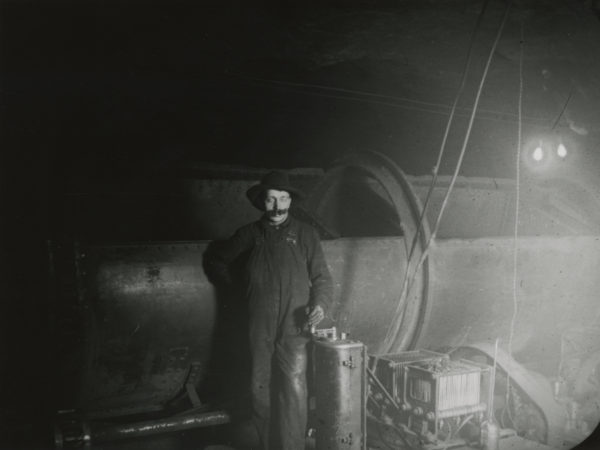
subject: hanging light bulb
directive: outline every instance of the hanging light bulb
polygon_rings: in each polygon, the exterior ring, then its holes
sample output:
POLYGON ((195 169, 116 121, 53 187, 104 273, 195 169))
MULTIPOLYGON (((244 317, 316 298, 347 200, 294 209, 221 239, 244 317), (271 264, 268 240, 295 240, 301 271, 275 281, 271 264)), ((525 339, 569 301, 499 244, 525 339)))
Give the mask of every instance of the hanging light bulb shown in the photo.
POLYGON ((564 144, 562 142, 558 145, 557 152, 558 156, 561 158, 565 158, 567 155, 567 150, 564 144))
POLYGON ((542 147, 542 143, 540 142, 541 143, 537 146, 533 152, 532 156, 534 160, 538 162, 542 160, 544 156, 544 153, 542 147))

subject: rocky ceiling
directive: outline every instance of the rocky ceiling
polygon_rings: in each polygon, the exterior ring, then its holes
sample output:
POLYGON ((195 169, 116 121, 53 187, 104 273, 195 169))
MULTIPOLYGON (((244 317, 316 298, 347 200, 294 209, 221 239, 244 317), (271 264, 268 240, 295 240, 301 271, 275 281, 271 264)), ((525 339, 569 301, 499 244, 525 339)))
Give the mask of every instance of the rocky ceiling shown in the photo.
POLYGON ((55 179, 140 174, 173 166, 192 166, 212 162, 267 167, 324 167, 348 152, 379 150, 394 159, 412 175, 431 172, 473 40, 469 69, 440 171, 451 174, 462 146, 479 83, 485 79, 461 174, 471 176, 515 177, 519 122, 522 126, 523 143, 564 140, 569 145, 570 156, 561 169, 564 176, 593 178, 600 164, 597 153, 600 131, 600 29, 597 4, 578 0, 513 2, 486 77, 482 73, 508 4, 498 0, 364 1, 293 2, 289 1, 240 2, 140 1, 35 2, 3 1, 3 58, 4 138, 14 152, 7 164, 31 167, 23 154, 29 154, 37 173, 55 179), (518 115, 519 98, 522 102, 522 116, 518 115))
MULTIPOLYGON (((428 2, 395 2, 380 6, 372 3, 353 8, 300 10, 258 19, 262 33, 247 42, 243 52, 237 53, 239 43, 230 43, 224 53, 245 57, 228 61, 226 72, 232 80, 250 84, 265 97, 277 96, 286 105, 296 104, 297 97, 310 98, 316 110, 298 117, 282 106, 275 121, 283 128, 281 115, 303 121, 307 132, 291 142, 282 139, 281 148, 307 154, 340 155, 350 151, 374 149, 387 153, 410 171, 424 173, 433 167, 451 105, 459 87, 473 34, 474 43, 464 91, 459 101, 458 117, 448 146, 448 160, 442 170, 451 171, 463 141, 478 86, 484 76, 483 69, 506 10, 507 2, 491 1, 482 15, 482 1, 432 1, 428 2), (483 22, 475 28, 480 14, 483 22)), ((524 145, 532 138, 565 139, 574 152, 572 167, 589 159, 595 162, 600 120, 600 27, 593 10, 580 2, 518 2, 513 4, 486 76, 463 171, 467 175, 514 177, 519 98, 523 101, 521 119, 524 145)), ((272 135, 270 127, 261 142, 268 149, 272 135)))

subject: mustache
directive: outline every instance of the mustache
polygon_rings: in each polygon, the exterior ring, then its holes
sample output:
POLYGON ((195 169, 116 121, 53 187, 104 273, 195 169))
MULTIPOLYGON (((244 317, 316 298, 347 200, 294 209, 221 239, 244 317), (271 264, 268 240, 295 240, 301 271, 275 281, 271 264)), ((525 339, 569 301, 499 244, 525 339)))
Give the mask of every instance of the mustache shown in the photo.
POLYGON ((286 209, 275 209, 266 211, 267 216, 270 217, 274 217, 274 216, 286 214, 289 210, 289 208, 284 208, 286 209))

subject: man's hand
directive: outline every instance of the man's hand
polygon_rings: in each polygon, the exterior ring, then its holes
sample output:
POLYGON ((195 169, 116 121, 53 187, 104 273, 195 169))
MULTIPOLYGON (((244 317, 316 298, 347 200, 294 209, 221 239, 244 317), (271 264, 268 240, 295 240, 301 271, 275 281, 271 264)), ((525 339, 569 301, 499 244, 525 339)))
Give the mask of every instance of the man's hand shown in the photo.
POLYGON ((309 326, 315 326, 323 320, 325 316, 323 308, 319 305, 317 305, 313 307, 307 307, 306 309, 308 316, 308 322, 309 326))

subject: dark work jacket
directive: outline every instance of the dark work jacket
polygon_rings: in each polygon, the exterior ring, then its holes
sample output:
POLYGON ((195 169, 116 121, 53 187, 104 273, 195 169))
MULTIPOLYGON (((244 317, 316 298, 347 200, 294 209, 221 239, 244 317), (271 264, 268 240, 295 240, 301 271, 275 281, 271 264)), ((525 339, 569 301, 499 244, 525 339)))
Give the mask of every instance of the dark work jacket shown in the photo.
POLYGON ((211 258, 210 264, 217 273, 225 274, 231 263, 242 254, 247 254, 248 258, 243 268, 243 280, 249 308, 251 336, 257 334, 275 339, 283 335, 298 335, 306 325, 306 306, 321 305, 326 314, 330 306, 332 294, 332 280, 322 250, 318 233, 313 227, 296 219, 289 215, 285 222, 277 226, 270 225, 265 217, 260 220, 239 228, 230 239, 225 242, 211 258))

